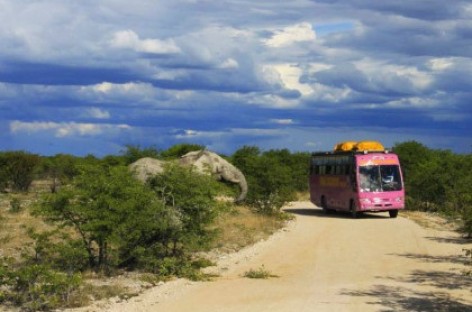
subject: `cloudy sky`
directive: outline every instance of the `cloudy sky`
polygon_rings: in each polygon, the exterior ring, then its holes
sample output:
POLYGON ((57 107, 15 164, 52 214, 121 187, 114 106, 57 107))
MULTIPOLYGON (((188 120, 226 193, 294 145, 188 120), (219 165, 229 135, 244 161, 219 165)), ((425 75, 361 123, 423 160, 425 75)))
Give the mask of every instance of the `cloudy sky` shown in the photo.
POLYGON ((388 146, 408 140, 417 140, 432 148, 452 149, 457 152, 472 152, 472 2, 464 0, 373 1, 369 0, 260 0, 135 0, 68 1, 60 0, 0 0, 0 150, 24 150, 45 155, 60 153, 105 155, 120 153, 127 144, 164 149, 178 143, 197 143, 217 152, 230 154, 244 145, 255 145, 264 150, 272 148, 288 148, 293 151, 330 150, 336 142, 346 140, 379 140, 388 146))

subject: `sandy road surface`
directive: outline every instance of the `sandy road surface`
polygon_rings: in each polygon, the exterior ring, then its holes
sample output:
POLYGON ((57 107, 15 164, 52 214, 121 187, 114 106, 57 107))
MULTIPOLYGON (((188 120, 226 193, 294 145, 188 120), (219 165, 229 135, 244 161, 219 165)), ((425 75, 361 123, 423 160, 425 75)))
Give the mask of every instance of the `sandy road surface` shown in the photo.
POLYGON ((327 215, 308 202, 296 202, 286 209, 296 217, 287 228, 267 240, 231 256, 221 259, 217 268, 222 276, 211 282, 191 282, 180 280, 149 289, 141 295, 122 302, 109 303, 87 308, 82 311, 192 311, 258 311, 430 311, 472 311, 472 280, 461 275, 465 267, 462 249, 471 246, 454 233, 423 228, 406 218, 390 219, 386 213, 366 215, 357 220, 342 214, 327 215), (277 277, 259 280, 249 279, 241 276, 250 269, 257 269, 262 266, 277 277))

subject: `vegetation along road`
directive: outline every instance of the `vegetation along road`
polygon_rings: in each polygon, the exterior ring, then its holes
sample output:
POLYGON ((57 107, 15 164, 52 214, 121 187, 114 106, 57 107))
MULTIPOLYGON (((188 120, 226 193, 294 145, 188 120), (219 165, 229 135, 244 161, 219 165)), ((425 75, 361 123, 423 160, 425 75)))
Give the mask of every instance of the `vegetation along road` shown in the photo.
POLYGON ((177 280, 149 289, 142 294, 124 301, 103 303, 82 309, 85 311, 239 311, 428 311, 472 311, 472 279, 464 274, 466 260, 463 249, 471 247, 470 241, 464 241, 459 234, 432 227, 423 227, 402 215, 392 220, 386 213, 366 214, 358 219, 351 219, 348 214, 326 214, 308 202, 295 202, 284 209, 295 216, 286 228, 266 240, 232 255, 221 257, 215 270, 220 275, 211 282, 191 282, 184 280, 177 280), (245 275, 251 272, 264 278, 249 278, 245 275))

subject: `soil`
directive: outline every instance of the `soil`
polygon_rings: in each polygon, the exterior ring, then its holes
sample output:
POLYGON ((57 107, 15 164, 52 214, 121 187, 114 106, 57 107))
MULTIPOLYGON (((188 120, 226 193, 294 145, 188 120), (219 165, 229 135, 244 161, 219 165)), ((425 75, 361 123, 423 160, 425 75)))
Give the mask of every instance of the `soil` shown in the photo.
POLYGON ((472 248, 472 242, 461 238, 456 232, 435 227, 424 228, 406 217, 390 218, 387 213, 365 214, 356 220, 343 213, 327 214, 309 202, 295 202, 284 209, 296 217, 283 229, 267 239, 233 254, 219 255, 218 266, 209 269, 220 276, 209 282, 195 282, 179 279, 150 288, 138 296, 126 300, 120 299, 98 302, 91 306, 73 311, 111 311, 115 312, 152 311, 206 311, 258 311, 411 311, 472 311, 472 278, 463 274, 467 269, 464 248, 472 248), (273 276, 265 279, 251 279, 243 276, 250 270, 262 270, 273 276))

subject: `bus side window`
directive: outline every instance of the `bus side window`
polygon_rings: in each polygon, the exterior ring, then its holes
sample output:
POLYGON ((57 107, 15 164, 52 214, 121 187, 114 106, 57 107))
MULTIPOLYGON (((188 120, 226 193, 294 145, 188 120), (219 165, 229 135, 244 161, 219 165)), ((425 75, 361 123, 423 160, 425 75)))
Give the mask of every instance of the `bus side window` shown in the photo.
POLYGON ((351 174, 351 170, 350 165, 344 165, 344 175, 349 175, 351 174))
POLYGON ((356 191, 357 187, 357 182, 355 166, 349 165, 347 170, 348 170, 350 178, 350 180, 353 190, 356 191))
POLYGON ((326 165, 321 165, 320 168, 320 175, 325 175, 326 173, 326 165))

